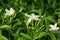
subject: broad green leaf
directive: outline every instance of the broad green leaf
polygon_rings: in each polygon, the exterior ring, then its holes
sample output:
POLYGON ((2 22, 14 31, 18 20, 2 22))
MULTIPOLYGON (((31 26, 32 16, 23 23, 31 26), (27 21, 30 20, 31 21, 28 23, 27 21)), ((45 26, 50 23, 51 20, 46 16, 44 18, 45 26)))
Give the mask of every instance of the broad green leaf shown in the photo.
POLYGON ((1 35, 0 36, 0 40, 9 40, 7 38, 1 35))
POLYGON ((19 34, 28 39, 31 39, 30 35, 22 33, 19 34))

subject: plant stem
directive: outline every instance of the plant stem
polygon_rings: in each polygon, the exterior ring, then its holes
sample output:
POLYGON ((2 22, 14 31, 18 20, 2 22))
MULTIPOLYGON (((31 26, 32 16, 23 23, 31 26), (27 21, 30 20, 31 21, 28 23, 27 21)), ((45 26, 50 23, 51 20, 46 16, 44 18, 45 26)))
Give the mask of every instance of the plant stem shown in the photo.
POLYGON ((33 23, 33 19, 32 22, 32 28, 34 26, 33 23))
POLYGON ((2 36, 2 30, 0 28, 0 33, 2 36))
POLYGON ((26 24, 27 29, 26 27, 27 31, 27 35, 28 33, 28 24, 26 24))

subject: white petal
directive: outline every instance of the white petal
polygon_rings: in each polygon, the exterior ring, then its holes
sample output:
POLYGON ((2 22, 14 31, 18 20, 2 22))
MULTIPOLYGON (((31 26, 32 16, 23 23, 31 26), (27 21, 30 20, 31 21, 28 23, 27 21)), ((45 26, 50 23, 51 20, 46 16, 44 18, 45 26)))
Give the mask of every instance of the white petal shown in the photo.
POLYGON ((13 8, 10 8, 10 13, 13 13, 14 12, 13 8))
POLYGON ((36 14, 32 13, 31 16, 34 16, 36 14))
POLYGON ((50 25, 51 28, 55 26, 54 25, 50 25))
POLYGON ((38 16, 40 15, 35 15, 36 18, 40 17, 38 16))
POLYGON ((36 15, 33 13, 30 15, 38 18, 39 16, 40 15, 36 15))
POLYGON ((58 27, 55 29, 58 30, 60 28, 58 27))
POLYGON ((32 15, 25 14, 25 16, 30 17, 32 15))
POLYGON ((8 16, 10 14, 6 13, 5 16, 8 16))
POLYGON ((32 19, 30 17, 27 22, 28 25, 30 23, 32 19))
POLYGON ((6 13, 9 13, 9 10, 7 9, 5 9, 6 13))
POLYGON ((38 18, 34 18, 34 20, 41 20, 38 18))
POLYGON ((56 28, 57 27, 57 23, 55 23, 56 28))
POLYGON ((14 9, 12 8, 10 8, 10 11, 14 9))

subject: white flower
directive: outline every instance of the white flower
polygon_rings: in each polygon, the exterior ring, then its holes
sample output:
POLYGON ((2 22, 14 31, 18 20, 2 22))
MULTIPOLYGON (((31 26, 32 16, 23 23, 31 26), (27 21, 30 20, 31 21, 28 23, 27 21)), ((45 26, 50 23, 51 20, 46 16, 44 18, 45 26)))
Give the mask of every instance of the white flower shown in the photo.
POLYGON ((58 26, 57 28, 57 23, 53 24, 55 25, 50 25, 51 29, 50 27, 50 30, 58 30, 59 28, 58 26))
POLYGON ((10 10, 6 9, 5 10, 6 12, 5 16, 9 16, 13 14, 15 10, 12 9, 14 8, 10 8, 10 10))
POLYGON ((34 15, 34 13, 30 14, 32 15, 24 14, 28 17, 30 18, 28 19, 27 24, 28 24, 33 20, 39 20, 39 15, 34 15))

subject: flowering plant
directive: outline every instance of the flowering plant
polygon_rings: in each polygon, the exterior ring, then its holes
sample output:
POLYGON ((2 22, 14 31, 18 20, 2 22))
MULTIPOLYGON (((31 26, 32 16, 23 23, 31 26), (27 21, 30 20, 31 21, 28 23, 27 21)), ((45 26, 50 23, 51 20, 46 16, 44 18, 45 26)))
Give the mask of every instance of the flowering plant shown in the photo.
POLYGON ((59 6, 60 2, 59 0, 5 0, 7 1, 3 0, 0 0, 0 40, 60 40, 60 24, 59 26, 60 22, 60 4, 59 6))

